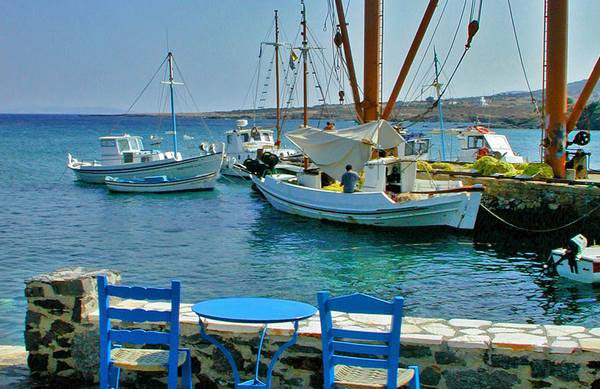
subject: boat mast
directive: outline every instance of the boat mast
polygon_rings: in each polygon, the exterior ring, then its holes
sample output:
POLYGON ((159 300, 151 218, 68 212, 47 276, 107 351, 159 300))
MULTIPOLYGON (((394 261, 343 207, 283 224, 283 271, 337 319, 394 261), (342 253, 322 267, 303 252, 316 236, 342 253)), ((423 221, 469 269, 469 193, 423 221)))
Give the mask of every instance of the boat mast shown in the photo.
POLYGON ((364 97, 363 106, 365 123, 379 119, 380 109, 380 104, 379 100, 380 96, 381 80, 381 15, 382 7, 381 0, 365 0, 364 41, 364 97))
POLYGON ((172 52, 169 52, 168 55, 169 77, 168 83, 170 88, 170 103, 171 107, 172 127, 173 138, 174 154, 174 158, 177 159, 178 149, 177 144, 177 140, 176 117, 174 107, 174 93, 173 89, 174 81, 173 58, 172 52))
POLYGON ((434 47, 434 60, 435 74, 435 78, 433 86, 434 86, 436 90, 436 94, 438 105, 438 110, 439 120, 441 135, 441 156, 443 161, 447 160, 446 159, 445 150, 444 127, 444 121, 442 108, 441 93, 441 85, 439 81, 439 75, 438 60, 437 53, 434 47))
POLYGON ((303 28, 302 33, 303 40, 302 43, 303 69, 303 125, 305 128, 308 127, 308 84, 307 80, 308 76, 308 44, 307 31, 306 12, 306 8, 303 0, 301 1, 302 9, 302 19, 301 23, 303 28))
POLYGON ((276 139, 275 146, 279 147, 281 140, 280 110, 280 99, 279 60, 279 31, 278 10, 275 10, 275 55, 276 89, 276 139))
POLYGON ((545 111, 546 122, 545 151, 544 156, 545 162, 552 167, 555 177, 565 177, 565 171, 567 133, 566 129, 567 113, 567 68, 568 41, 568 0, 548 0, 547 58, 546 100, 545 111))

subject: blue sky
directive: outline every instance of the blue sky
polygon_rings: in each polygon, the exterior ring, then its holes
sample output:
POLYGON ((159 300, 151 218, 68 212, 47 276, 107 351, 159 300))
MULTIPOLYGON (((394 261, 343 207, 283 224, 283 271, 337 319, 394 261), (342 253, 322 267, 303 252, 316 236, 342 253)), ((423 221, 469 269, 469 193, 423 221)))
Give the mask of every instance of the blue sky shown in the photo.
MULTIPOLYGON (((238 109, 252 107, 246 97, 258 59, 259 45, 271 25, 274 8, 280 11, 283 39, 292 41, 298 29, 300 1, 285 0, 239 0, 162 2, 158 1, 14 1, 0 0, 0 11, 3 16, 0 25, 1 75, 0 112, 61 112, 85 109, 96 111, 125 111, 154 72, 166 54, 168 41, 197 104, 202 111, 238 109)), ((453 81, 449 96, 487 95, 504 91, 525 90, 505 0, 488 0, 484 2, 480 30, 464 63, 453 81)), ((427 2, 423 0, 389 0, 385 2, 384 97, 389 94, 427 2)), ((600 51, 600 28, 597 21, 600 14, 600 0, 570 0, 569 82, 587 78, 600 51)), ((543 2, 539 0, 511 0, 528 72, 535 89, 539 88, 541 80, 541 50, 543 2)), ((306 0, 309 23, 314 34, 326 49, 330 49, 331 25, 327 21, 329 0, 306 0)), ((433 42, 442 58, 446 54, 463 5, 463 0, 447 0, 448 4, 433 42)), ((362 69, 362 0, 351 0, 348 15, 352 47, 360 80, 362 69)), ((158 99, 160 85, 157 79, 135 108, 135 112, 156 112, 159 108, 158 99)), ((464 19, 454 49, 444 73, 449 74, 464 44, 467 23, 464 19)), ((429 52, 417 80, 417 84, 431 61, 429 52)), ((436 22, 446 0, 441 0, 432 24, 436 22)), ((195 110, 192 104, 182 104, 181 111, 195 110)), ((311 104, 316 103, 315 88, 310 88, 311 104)), ((417 64, 425 50, 423 44, 417 64)), ((331 51, 325 53, 331 63, 331 51)))

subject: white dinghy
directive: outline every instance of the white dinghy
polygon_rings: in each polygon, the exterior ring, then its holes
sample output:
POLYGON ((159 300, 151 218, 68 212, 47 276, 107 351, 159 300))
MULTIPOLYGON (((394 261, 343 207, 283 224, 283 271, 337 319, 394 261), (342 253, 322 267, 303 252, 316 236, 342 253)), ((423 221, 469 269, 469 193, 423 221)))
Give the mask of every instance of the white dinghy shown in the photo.
POLYGON ((378 120, 347 129, 326 132, 313 128, 303 128, 290 132, 287 136, 289 140, 301 149, 319 168, 317 172, 306 171, 297 175, 274 174, 263 177, 253 175, 252 179, 257 188, 276 209, 288 213, 318 219, 383 227, 418 227, 443 226, 469 230, 474 228, 483 187, 463 187, 460 181, 432 182, 416 179, 416 158, 398 156, 398 149, 402 150, 403 139, 386 120, 378 120), (363 171, 364 181, 358 191, 350 194, 324 189, 321 185, 323 174, 338 178, 344 173, 346 164, 350 164, 358 171, 363 171))
POLYGON ((588 246, 587 238, 580 234, 571 239, 565 248, 559 248, 552 250, 550 257, 548 259, 547 267, 553 270, 561 276, 577 282, 588 283, 600 283, 600 246, 596 245, 588 246))
POLYGON ((163 193, 172 192, 191 191, 212 190, 215 186, 215 182, 218 177, 217 172, 212 172, 207 174, 190 177, 182 178, 162 176, 154 176, 137 179, 126 179, 115 177, 106 177, 105 182, 109 190, 115 192, 140 193, 163 193))

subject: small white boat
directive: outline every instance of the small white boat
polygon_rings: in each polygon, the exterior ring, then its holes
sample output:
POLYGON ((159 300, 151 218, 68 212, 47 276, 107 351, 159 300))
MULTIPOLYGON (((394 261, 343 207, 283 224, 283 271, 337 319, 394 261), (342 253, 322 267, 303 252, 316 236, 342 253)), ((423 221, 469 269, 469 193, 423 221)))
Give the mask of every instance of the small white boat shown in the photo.
POLYGON ((117 177, 106 177, 105 182, 109 190, 115 192, 142 193, 163 193, 172 192, 191 191, 210 190, 214 189, 218 173, 213 172, 207 174, 183 178, 169 178, 166 176, 153 176, 135 179, 125 179, 117 177))
POLYGON ((273 207, 283 212, 311 218, 382 227, 418 227, 443 226, 469 230, 474 228, 483 189, 481 186, 465 187, 458 181, 434 182, 416 179, 416 158, 391 156, 370 159, 380 151, 399 149, 403 139, 386 121, 380 120, 348 129, 327 132, 305 127, 287 134, 288 138, 308 155, 320 169, 314 172, 307 171, 296 175, 284 174, 273 174, 263 177, 252 174, 252 181, 273 207), (364 170, 364 181, 360 190, 353 193, 343 193, 322 187, 322 173, 335 177, 341 177, 346 164, 351 164, 357 171, 364 170))
POLYGON ((474 162, 481 157, 490 155, 500 160, 511 163, 526 163, 525 158, 514 152, 506 136, 498 134, 481 125, 474 125, 466 128, 457 135, 460 141, 460 148, 458 157, 458 161, 463 162, 474 162))
POLYGON ((600 246, 596 245, 588 246, 586 238, 580 234, 571 239, 565 248, 559 248, 552 250, 550 257, 548 259, 548 267, 555 270, 561 276, 577 282, 588 283, 600 283, 600 246))
POLYGON ((224 165, 222 170, 222 174, 228 176, 244 178, 250 178, 250 176, 245 170, 239 168, 248 159, 256 159, 258 150, 268 151, 276 155, 280 158, 288 157, 300 153, 294 149, 275 148, 274 134, 273 130, 260 127, 256 127, 248 128, 248 120, 242 119, 237 121, 235 130, 226 131, 226 155, 224 165))
POLYGON ((103 184, 107 176, 117 177, 126 179, 165 175, 169 177, 184 177, 201 176, 211 173, 218 173, 222 163, 223 153, 215 148, 198 156, 183 158, 177 147, 177 132, 176 117, 173 98, 173 86, 182 84, 174 81, 173 54, 169 52, 165 61, 168 61, 169 79, 160 83, 169 85, 171 100, 171 112, 173 144, 173 151, 164 152, 144 149, 141 137, 127 135, 100 137, 101 155, 101 161, 81 161, 68 154, 67 167, 72 170, 79 181, 103 184))
POLYGON ((161 145, 163 140, 163 138, 157 135, 151 135, 150 138, 150 144, 154 146, 161 145))
POLYGON ((193 140, 194 138, 193 136, 186 134, 184 134, 183 137, 184 140, 193 140))

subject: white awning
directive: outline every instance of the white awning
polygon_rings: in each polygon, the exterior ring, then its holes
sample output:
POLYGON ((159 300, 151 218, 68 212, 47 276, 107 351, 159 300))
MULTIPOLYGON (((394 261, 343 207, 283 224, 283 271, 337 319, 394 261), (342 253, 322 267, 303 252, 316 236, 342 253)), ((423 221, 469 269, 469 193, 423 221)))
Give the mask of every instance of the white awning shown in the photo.
POLYGON ((354 127, 332 131, 325 131, 311 127, 297 129, 286 134, 287 138, 305 153, 320 167, 322 171, 339 180, 344 172, 346 164, 351 164, 355 170, 360 170, 370 159, 372 149, 385 149, 394 148, 405 141, 392 126, 386 120, 378 120, 354 127))

